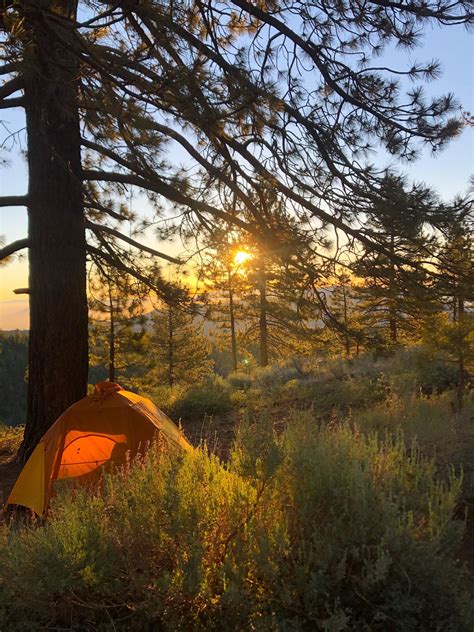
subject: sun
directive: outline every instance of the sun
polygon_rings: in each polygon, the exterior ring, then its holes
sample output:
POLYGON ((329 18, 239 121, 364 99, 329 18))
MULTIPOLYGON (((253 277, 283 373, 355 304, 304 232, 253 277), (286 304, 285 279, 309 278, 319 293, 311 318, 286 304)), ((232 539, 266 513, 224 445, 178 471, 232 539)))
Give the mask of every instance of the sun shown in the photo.
POLYGON ((238 265, 241 265, 250 259, 252 255, 249 253, 243 250, 238 250, 234 256, 234 263, 238 265))

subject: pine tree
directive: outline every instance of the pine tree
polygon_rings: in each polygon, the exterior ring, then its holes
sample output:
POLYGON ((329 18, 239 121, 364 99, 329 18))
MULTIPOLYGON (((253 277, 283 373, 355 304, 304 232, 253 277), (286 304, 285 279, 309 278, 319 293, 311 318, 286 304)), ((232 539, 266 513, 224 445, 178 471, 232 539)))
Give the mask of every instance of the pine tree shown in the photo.
POLYGON ((472 202, 468 202, 467 210, 462 209, 459 213, 447 212, 445 237, 438 254, 438 267, 439 275, 434 288, 442 305, 446 305, 451 312, 453 321, 456 322, 461 319, 466 310, 473 307, 474 301, 474 251, 472 233, 472 216, 470 209, 472 202))
POLYGON ((107 366, 107 376, 110 382, 119 381, 127 386, 130 378, 146 364, 146 331, 141 325, 141 316, 143 315, 146 290, 139 282, 128 276, 120 275, 113 269, 100 265, 96 275, 92 277, 89 285, 90 305, 92 320, 90 331, 90 367, 107 366))
MULTIPOLYGON (((19 107, 25 111, 28 165, 28 196, 3 196, 1 206, 28 206, 28 237, 2 248, 0 258, 29 247, 30 327, 28 413, 22 456, 26 456, 56 417, 87 391, 88 333, 86 283, 87 257, 93 255, 125 273, 139 274, 110 242, 111 236, 157 258, 163 255, 120 230, 120 225, 131 218, 109 203, 131 185, 146 192, 159 211, 165 202, 191 213, 201 223, 233 222, 237 227, 252 231, 268 221, 248 198, 247 187, 259 188, 248 168, 273 183, 273 187, 303 213, 338 229, 387 255, 386 246, 374 243, 364 227, 354 227, 349 216, 338 213, 341 201, 367 181, 377 187, 377 171, 353 161, 353 155, 380 145, 396 157, 413 158, 418 140, 436 149, 460 132, 462 122, 451 117, 458 106, 451 95, 427 101, 419 87, 411 88, 408 106, 395 79, 401 70, 381 70, 378 62, 370 63, 389 44, 415 45, 423 23, 462 24, 473 21, 469 2, 386 3, 376 2, 360 5, 344 1, 335 8, 324 3, 251 3, 246 0, 187 2, 72 0, 3 0, 0 18, 3 48, 1 74, 6 79, 0 89, 0 108, 19 107), (197 179, 191 182, 184 171, 164 159, 166 144, 177 143, 186 153, 197 179), (250 203, 252 222, 222 209, 222 199, 250 203), (351 62, 358 57, 362 70, 351 62)), ((436 77, 438 65, 432 62, 405 70, 412 80, 436 77)))
POLYGON ((334 334, 339 343, 343 345, 344 351, 347 358, 351 357, 354 345, 355 347, 355 354, 359 355, 360 350, 364 337, 364 328, 362 324, 357 291, 349 274, 344 271, 337 271, 335 278, 336 283, 331 289, 329 300, 329 316, 324 319, 326 325, 334 334))
POLYGON ((244 283, 242 287, 243 311, 246 324, 242 337, 246 344, 257 347, 260 367, 267 366, 271 358, 282 358, 301 350, 303 341, 311 334, 307 319, 315 318, 314 303, 309 297, 308 287, 314 290, 314 281, 318 276, 322 266, 316 254, 316 245, 327 247, 327 241, 324 236, 325 231, 322 227, 317 238, 303 222, 298 222, 286 208, 285 200, 269 188, 269 183, 261 179, 257 198, 254 203, 267 218, 269 229, 259 235, 240 237, 245 249, 250 255, 245 265, 244 283))
POLYGON ((445 236, 437 257, 437 270, 438 274, 434 288, 439 309, 438 313, 425 320, 424 342, 434 350, 446 353, 451 361, 455 361, 458 369, 457 406, 459 410, 463 406, 468 374, 474 360, 474 256, 472 233, 472 200, 468 198, 464 200, 457 200, 454 207, 445 209, 445 236))
POLYGON ((431 295, 427 283, 428 277, 421 263, 427 256, 431 239, 425 235, 424 226, 439 203, 429 189, 415 185, 408 191, 402 177, 388 174, 383 183, 383 195, 367 208, 367 222, 379 242, 385 244, 386 255, 370 247, 364 247, 353 267, 354 272, 364 281, 359 290, 360 304, 367 327, 375 331, 381 331, 393 346, 398 344, 403 336, 412 336, 416 330, 417 324, 432 305, 431 295))
POLYGON ((204 336, 202 323, 198 321, 194 315, 170 303, 154 313, 152 319, 152 331, 150 337, 150 351, 151 365, 147 380, 155 385, 167 384, 170 388, 178 384, 193 384, 201 380, 212 372, 212 361, 210 357, 210 344, 208 339, 204 336))
POLYGON ((428 348, 432 349, 434 353, 446 356, 449 361, 456 363, 458 376, 457 380, 456 401, 458 412, 463 406, 468 374, 468 367, 472 369, 474 362, 474 313, 462 313, 455 322, 446 312, 439 312, 425 319, 424 341, 428 348))
POLYGON ((224 350, 230 350, 232 370, 237 370, 239 359, 237 336, 240 322, 242 315, 241 295, 244 284, 244 272, 247 253, 240 248, 238 237, 229 237, 229 233, 214 232, 207 246, 207 256, 201 271, 208 292, 209 300, 207 318, 215 327, 212 333, 215 342, 218 348, 224 350))

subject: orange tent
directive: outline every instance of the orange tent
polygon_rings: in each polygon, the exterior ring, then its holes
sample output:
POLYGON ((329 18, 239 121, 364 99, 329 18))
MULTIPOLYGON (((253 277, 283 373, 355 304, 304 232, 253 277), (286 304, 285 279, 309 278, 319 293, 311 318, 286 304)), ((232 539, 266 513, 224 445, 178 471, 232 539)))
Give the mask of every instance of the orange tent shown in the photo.
POLYGON ((166 442, 188 451, 193 449, 174 423, 148 399, 124 390, 117 383, 101 382, 96 386, 94 394, 84 398, 67 409, 43 436, 23 468, 7 501, 7 505, 20 505, 30 508, 41 516, 45 514, 54 490, 54 482, 61 480, 69 480, 76 484, 89 482, 99 477, 104 467, 110 464, 123 465, 128 457, 133 458, 150 443, 158 431, 166 442))

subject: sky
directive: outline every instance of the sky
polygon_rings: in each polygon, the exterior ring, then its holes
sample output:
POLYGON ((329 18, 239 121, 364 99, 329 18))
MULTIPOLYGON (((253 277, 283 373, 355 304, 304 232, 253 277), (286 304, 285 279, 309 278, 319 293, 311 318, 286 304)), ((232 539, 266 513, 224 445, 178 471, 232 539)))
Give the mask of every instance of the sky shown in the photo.
MULTIPOLYGON (((429 84, 426 89, 429 94, 437 95, 453 92, 462 104, 463 109, 474 114, 474 38, 462 27, 440 28, 436 27, 428 30, 425 35, 423 45, 409 52, 392 51, 384 57, 384 61, 392 65, 409 67, 413 61, 425 61, 435 58, 441 60, 442 70, 441 78, 429 84)), ((454 141, 442 152, 434 156, 426 150, 417 162, 401 168, 411 180, 422 181, 435 188, 445 201, 467 190, 469 178, 474 172, 474 128, 466 127, 462 135, 454 141)), ((27 171, 24 153, 25 148, 24 133, 20 131, 25 126, 22 112, 18 110, 2 110, 0 116, 0 143, 13 132, 20 132, 17 137, 19 141, 11 152, 1 152, 0 159, 7 159, 7 163, 0 166, 0 195, 21 195, 27 192, 27 171)), ((13 289, 28 286, 27 254, 22 254, 7 265, 0 267, 0 329, 28 329, 28 300, 26 295, 14 295, 13 289)), ((26 209, 21 207, 11 208, 0 208, 0 235, 8 243, 26 236, 27 232, 26 209)), ((152 237, 147 241, 150 245, 170 254, 176 254, 177 246, 161 245, 152 237)), ((146 211, 146 202, 138 196, 134 200, 134 210, 138 213, 146 211)), ((8 140, 3 149, 9 146, 8 140)))

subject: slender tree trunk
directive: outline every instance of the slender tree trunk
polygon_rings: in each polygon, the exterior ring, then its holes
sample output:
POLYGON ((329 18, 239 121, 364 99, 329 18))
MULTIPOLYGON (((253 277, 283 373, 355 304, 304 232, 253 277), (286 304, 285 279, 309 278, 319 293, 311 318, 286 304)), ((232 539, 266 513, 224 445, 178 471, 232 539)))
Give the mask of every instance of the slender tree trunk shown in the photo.
POLYGON ((457 397, 457 410, 461 412, 464 402, 465 380, 465 373, 464 356, 462 352, 460 352, 458 358, 458 374, 457 397))
POLYGON ((168 383, 171 390, 174 383, 174 346, 173 325, 172 308, 170 305, 168 308, 168 383))
MULTIPOLYGON (((462 349, 460 349, 458 359, 458 376, 457 399, 457 405, 459 412, 462 408, 464 403, 465 379, 465 367, 464 354, 462 349)), ((458 298, 458 319, 461 327, 465 309, 463 296, 458 298)))
POLYGON ((350 356, 350 342, 348 330, 348 313, 347 298, 346 289, 343 284, 343 306, 344 326, 345 330, 344 331, 344 337, 346 356, 348 359, 350 356))
POLYGON ((228 271, 228 281, 229 303, 230 328, 231 330, 231 341, 232 363, 232 367, 235 372, 237 369, 237 349, 236 334, 235 325, 234 302, 233 297, 232 278, 231 273, 232 272, 228 271))
MULTIPOLYGON (((33 0, 27 4, 25 27, 27 34, 25 57, 25 103, 28 149, 29 187, 28 195, 30 316, 28 410, 24 439, 18 457, 25 461, 43 434, 64 410, 87 393, 88 361, 88 319, 86 289, 86 250, 81 175, 80 136, 77 96, 79 71, 77 63, 64 47, 60 47, 45 27, 44 14, 39 14, 37 9, 57 11, 59 5, 63 15, 75 18, 76 2, 70 0, 61 3, 33 0)), ((48 26, 61 30, 61 36, 67 38, 69 33, 57 22, 48 21, 48 26)))
POLYGON ((458 320, 458 300, 457 296, 454 296, 453 299, 453 322, 457 322, 458 320))
POLYGON ((390 338, 392 342, 392 343, 397 344, 398 339, 397 324, 396 319, 392 316, 391 315, 389 320, 390 334, 390 338))
POLYGON ((260 310, 259 319, 259 336, 260 358, 260 366, 264 367, 268 366, 268 332, 267 309, 266 284, 265 266, 262 260, 259 263, 259 306, 260 310))
POLYGON ((109 382, 115 382, 115 317, 113 299, 111 286, 109 281, 108 291, 109 295, 110 318, 109 341, 109 382))
POLYGON ((395 253, 395 234, 392 232, 390 240, 390 250, 392 257, 390 268, 391 272, 390 276, 389 299, 389 321, 390 339, 393 344, 397 344, 398 340, 397 315, 396 312, 396 290, 397 292, 395 281, 395 265, 393 261, 395 253))

